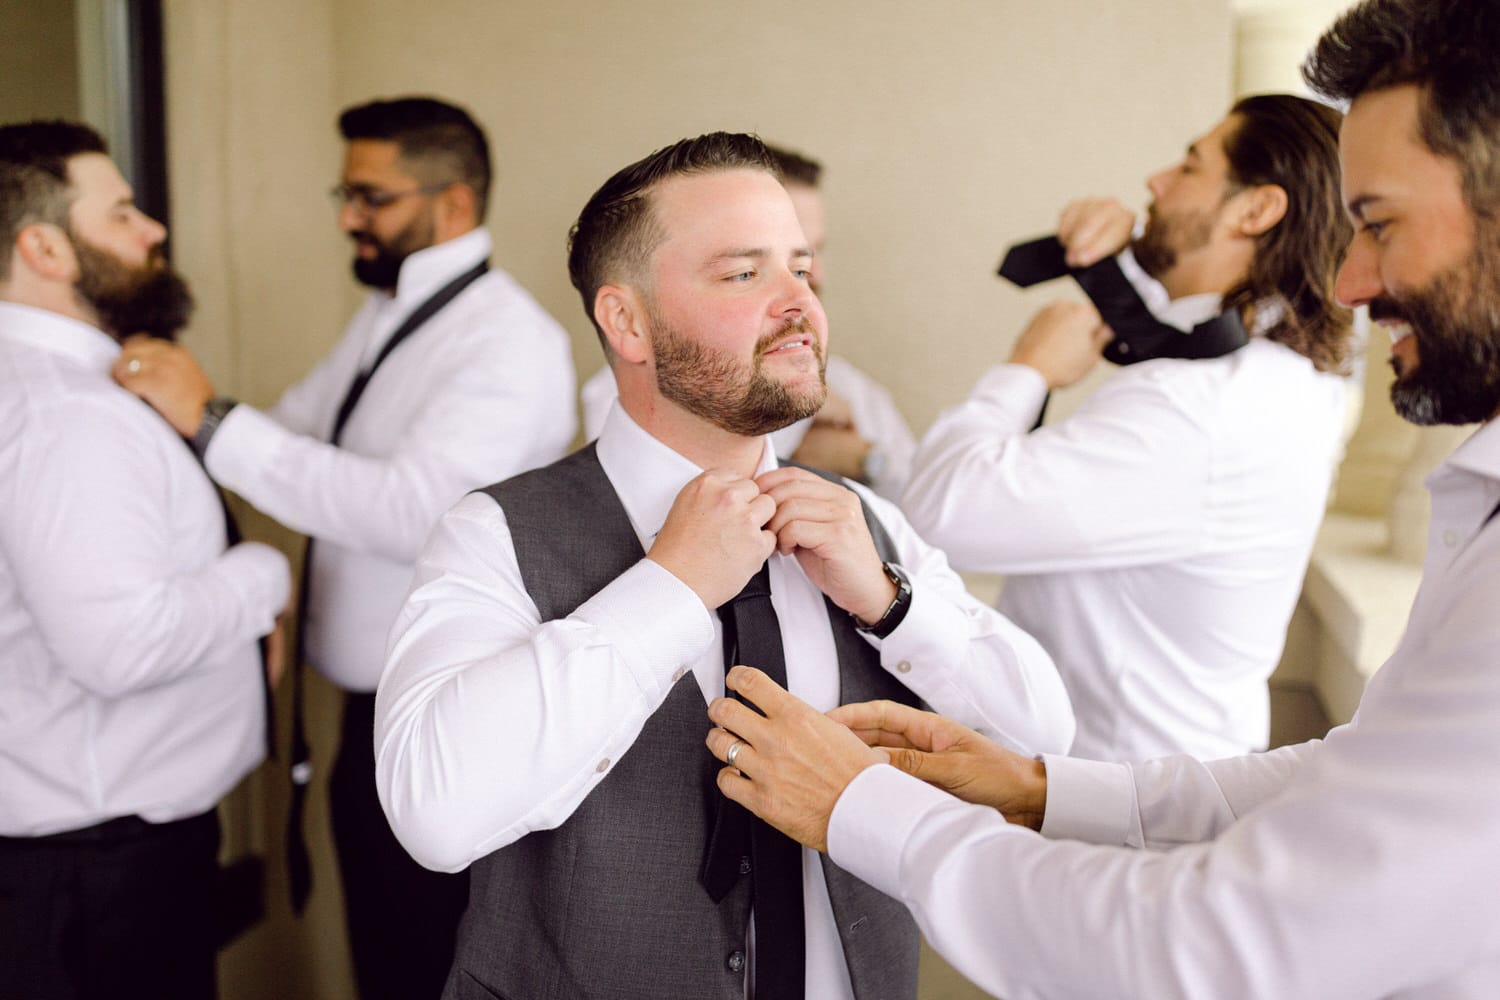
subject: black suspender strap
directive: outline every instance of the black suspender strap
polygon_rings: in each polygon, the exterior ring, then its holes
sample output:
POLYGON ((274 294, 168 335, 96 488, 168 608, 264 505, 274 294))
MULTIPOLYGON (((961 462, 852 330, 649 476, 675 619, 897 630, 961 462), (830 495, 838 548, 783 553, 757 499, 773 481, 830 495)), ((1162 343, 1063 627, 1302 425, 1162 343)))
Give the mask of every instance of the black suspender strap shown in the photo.
MULTIPOLYGON (((298 619, 296 654, 293 670, 292 739, 290 769, 292 796, 288 819, 287 846, 290 888, 294 912, 302 914, 311 891, 311 869, 303 831, 306 793, 312 770, 304 716, 304 676, 306 664, 306 639, 314 539, 308 538, 304 552, 298 597, 298 619)), ((440 288, 411 312, 391 335, 370 365, 356 375, 338 410, 329 438, 330 444, 339 445, 343 430, 376 370, 394 350, 489 269, 487 258, 440 288)))

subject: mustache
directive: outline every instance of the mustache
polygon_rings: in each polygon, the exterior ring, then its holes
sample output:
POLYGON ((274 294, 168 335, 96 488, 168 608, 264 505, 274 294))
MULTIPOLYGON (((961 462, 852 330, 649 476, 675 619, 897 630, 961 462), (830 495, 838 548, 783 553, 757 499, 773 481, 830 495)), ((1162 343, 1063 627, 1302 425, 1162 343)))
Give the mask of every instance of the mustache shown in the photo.
POLYGON ((1396 300, 1386 296, 1382 296, 1372 299, 1368 304, 1368 314, 1371 321, 1390 320, 1407 321, 1408 317, 1405 309, 1396 300))
POLYGON ((802 334, 810 337, 815 351, 821 356, 821 350, 816 331, 805 315, 795 319, 787 321, 777 330, 760 338, 755 346, 755 354, 759 356, 769 351, 776 342, 792 334, 802 334))

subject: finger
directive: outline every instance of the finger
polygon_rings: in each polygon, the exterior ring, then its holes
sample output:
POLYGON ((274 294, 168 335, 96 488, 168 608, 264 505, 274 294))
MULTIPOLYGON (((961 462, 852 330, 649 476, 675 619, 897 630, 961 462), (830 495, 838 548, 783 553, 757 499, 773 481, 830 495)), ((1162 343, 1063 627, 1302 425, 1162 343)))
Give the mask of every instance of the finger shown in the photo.
POLYGON ((932 724, 941 717, 889 700, 880 700, 839 706, 828 713, 829 717, 855 731, 882 734, 883 745, 898 746, 913 746, 927 748, 932 747, 932 724))
POLYGON ((887 753, 888 761, 891 765, 904 772, 920 779, 928 780, 927 775, 931 769, 929 765, 930 755, 923 751, 911 748, 888 748, 887 753))
POLYGON ((753 752, 752 744, 736 733, 717 726, 709 732, 706 743, 710 751, 715 757, 729 766, 743 770, 749 757, 753 752), (731 766, 728 761, 728 754, 737 742, 740 748, 735 752, 735 761, 731 766))
POLYGON ((794 491, 799 486, 817 492, 842 488, 807 470, 792 466, 782 466, 757 476, 755 482, 763 492, 772 493, 779 489, 794 491))
POLYGON ((1102 323, 1094 332, 1093 336, 1096 348, 1101 350, 1115 339, 1115 334, 1111 327, 1102 323))
POLYGON ((725 767, 719 771, 716 780, 717 786, 726 797, 758 815, 758 790, 752 781, 745 777, 734 768, 725 767))
POLYGON ((810 525, 840 525, 853 522, 855 514, 847 505, 836 499, 800 497, 778 503, 774 513, 764 526, 779 536, 787 526, 798 523, 810 525))
MULTIPOLYGON (((737 693, 755 705, 768 717, 773 718, 782 714, 793 713, 802 708, 812 711, 804 702, 789 693, 764 672, 751 666, 737 665, 728 672, 725 679, 726 689, 737 693)), ((749 735, 750 741, 755 742, 755 735, 749 735)), ((745 735, 745 729, 734 730, 745 735)))
POLYGON ((769 524, 775 516, 777 509, 776 500, 767 494, 757 492, 756 496, 748 501, 748 512, 752 519, 752 523, 758 524, 769 531, 773 531, 769 524))
POLYGON ((881 730, 872 730, 850 729, 866 745, 876 749, 889 748, 916 748, 905 735, 881 730))
POLYGON ((728 744, 738 739, 750 744, 764 741, 767 737, 767 720, 752 707, 731 697, 716 699, 709 707, 708 714, 710 719, 734 738, 719 747, 727 754, 728 744))

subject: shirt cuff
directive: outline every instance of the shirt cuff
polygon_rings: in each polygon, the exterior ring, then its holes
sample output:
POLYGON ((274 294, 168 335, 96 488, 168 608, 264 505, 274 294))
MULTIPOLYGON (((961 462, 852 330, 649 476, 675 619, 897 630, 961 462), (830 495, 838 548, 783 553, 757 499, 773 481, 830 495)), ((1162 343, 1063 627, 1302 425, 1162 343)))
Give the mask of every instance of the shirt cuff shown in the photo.
POLYGON ((1017 417, 1017 427, 1021 430, 1029 430, 1046 401, 1048 391, 1045 377, 1037 370, 1027 365, 1007 363, 990 369, 980 377, 970 395, 970 399, 979 399, 1017 417))
POLYGON ((956 602, 945 597, 933 582, 909 575, 912 592, 909 607, 902 622, 883 641, 863 632, 865 638, 880 650, 882 665, 906 686, 915 690, 933 691, 935 682, 951 674, 953 665, 964 663, 973 631, 968 616, 956 602))
POLYGON ((899 900, 905 899, 900 882, 902 855, 907 844, 929 810, 957 801, 947 794, 887 764, 870 766, 857 774, 839 797, 830 816, 827 834, 828 855, 835 863, 877 889, 899 900))
POLYGON ((261 477, 260 470, 270 467, 274 462, 281 438, 289 432, 267 414, 241 402, 224 417, 210 441, 204 457, 204 465, 214 481, 243 494, 246 484, 258 482, 261 477))
POLYGON ((689 670, 715 638, 712 617, 695 592, 659 563, 643 558, 576 609, 575 616, 593 623, 620 652, 641 690, 659 697, 689 670))
POLYGON ((1041 832, 1045 837, 1119 846, 1127 845, 1135 813, 1134 783, 1128 765, 1043 754, 1047 783, 1045 814, 1041 832))
POLYGON ((221 557, 220 566, 229 585, 238 595, 253 629, 253 638, 267 635, 274 629, 276 617, 287 607, 291 592, 291 581, 288 560, 277 548, 258 542, 244 542, 232 547, 221 557))

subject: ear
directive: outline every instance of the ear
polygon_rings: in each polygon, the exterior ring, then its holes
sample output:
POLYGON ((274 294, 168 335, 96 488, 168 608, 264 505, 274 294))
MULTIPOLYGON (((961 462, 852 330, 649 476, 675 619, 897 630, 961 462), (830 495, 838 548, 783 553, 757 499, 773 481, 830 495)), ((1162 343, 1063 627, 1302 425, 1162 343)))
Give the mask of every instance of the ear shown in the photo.
POLYGON ((54 224, 37 222, 23 227, 17 235, 12 258, 13 264, 17 261, 42 278, 52 281, 70 281, 76 272, 77 260, 72 242, 62 228, 54 224))
POLYGON ((442 242, 476 228, 482 221, 478 216, 478 199, 472 188, 461 182, 455 182, 438 193, 436 200, 438 215, 438 235, 442 242))
POLYGON ((1236 199, 1244 199, 1236 209, 1234 218, 1237 230, 1242 236, 1257 237, 1269 231, 1285 217, 1288 205, 1288 197, 1284 188, 1275 184, 1262 184, 1241 192, 1236 199))
POLYGON ((646 311, 638 293, 628 286, 606 285, 599 288, 594 301, 594 318, 615 355, 627 363, 644 364, 652 358, 646 311))

